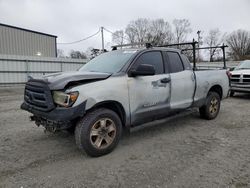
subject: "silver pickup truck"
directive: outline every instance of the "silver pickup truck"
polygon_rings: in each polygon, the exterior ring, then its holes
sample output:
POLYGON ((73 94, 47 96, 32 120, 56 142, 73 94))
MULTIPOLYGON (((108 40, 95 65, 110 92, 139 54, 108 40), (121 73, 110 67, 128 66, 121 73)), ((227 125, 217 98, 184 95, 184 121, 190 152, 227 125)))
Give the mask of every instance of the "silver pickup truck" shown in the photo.
POLYGON ((91 60, 76 72, 71 72, 57 73, 45 76, 39 79, 30 78, 25 87, 24 100, 21 108, 33 114, 31 118, 38 126, 41 125, 50 130, 73 130, 75 134, 76 145, 90 156, 100 156, 108 153, 112 151, 118 143, 123 129, 129 129, 142 124, 167 117, 193 107, 199 108, 201 117, 205 119, 213 119, 218 115, 220 108, 220 101, 228 95, 229 87, 229 79, 225 70, 198 70, 194 71, 189 61, 186 56, 182 54, 180 50, 169 48, 151 48, 141 49, 128 49, 116 50, 105 53, 91 60))

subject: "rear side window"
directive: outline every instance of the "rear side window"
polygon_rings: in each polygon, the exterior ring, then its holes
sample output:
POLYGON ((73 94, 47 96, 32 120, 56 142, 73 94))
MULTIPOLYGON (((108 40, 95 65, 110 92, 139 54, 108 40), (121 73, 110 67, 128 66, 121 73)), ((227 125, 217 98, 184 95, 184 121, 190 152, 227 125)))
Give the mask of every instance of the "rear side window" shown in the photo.
POLYGON ((174 52, 166 52, 167 55, 169 59, 170 69, 171 67, 171 73, 174 73, 183 71, 184 69, 181 59, 178 53, 174 52))
POLYGON ((137 59, 135 65, 136 63, 136 67, 141 64, 148 64, 154 66, 155 70, 155 74, 162 74, 164 73, 164 69, 162 57, 161 52, 157 51, 152 51, 154 52, 148 52, 144 53, 137 59))
POLYGON ((186 55, 182 54, 181 57, 182 55, 183 63, 186 71, 187 70, 191 70, 192 68, 190 62, 187 57, 186 55))

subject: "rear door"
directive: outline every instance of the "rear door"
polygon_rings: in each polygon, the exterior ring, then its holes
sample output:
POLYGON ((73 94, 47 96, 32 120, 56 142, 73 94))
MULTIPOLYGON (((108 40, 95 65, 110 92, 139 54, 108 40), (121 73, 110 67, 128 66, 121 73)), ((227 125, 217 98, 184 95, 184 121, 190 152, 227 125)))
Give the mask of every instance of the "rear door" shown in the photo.
POLYGON ((170 103, 171 109, 183 109, 187 108, 191 106, 193 102, 193 97, 195 89, 195 79, 193 71, 190 66, 185 66, 185 65, 179 53, 174 51, 166 51, 168 52, 164 52, 164 54, 170 66, 171 87, 171 101, 170 103))
POLYGON ((165 70, 161 51, 149 51, 139 55, 130 68, 132 69, 136 68, 140 64, 149 64, 154 66, 156 74, 152 76, 146 76, 128 77, 128 88, 130 103, 131 123, 133 126, 164 117, 169 111, 170 101, 170 75, 167 73, 165 73, 165 70))

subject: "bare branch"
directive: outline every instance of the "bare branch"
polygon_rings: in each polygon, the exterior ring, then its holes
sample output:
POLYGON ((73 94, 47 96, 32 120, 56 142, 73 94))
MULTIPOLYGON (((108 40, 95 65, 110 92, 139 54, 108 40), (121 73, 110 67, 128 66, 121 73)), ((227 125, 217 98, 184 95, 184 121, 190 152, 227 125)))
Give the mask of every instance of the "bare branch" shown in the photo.
POLYGON ((190 24, 189 20, 185 19, 174 19, 173 22, 174 30, 175 42, 178 43, 185 42, 188 34, 192 32, 191 26, 191 22, 190 24))
POLYGON ((243 30, 237 30, 230 34, 227 38, 227 42, 230 48, 229 49, 229 54, 232 58, 236 60, 240 60, 245 59, 250 57, 250 32, 243 30))

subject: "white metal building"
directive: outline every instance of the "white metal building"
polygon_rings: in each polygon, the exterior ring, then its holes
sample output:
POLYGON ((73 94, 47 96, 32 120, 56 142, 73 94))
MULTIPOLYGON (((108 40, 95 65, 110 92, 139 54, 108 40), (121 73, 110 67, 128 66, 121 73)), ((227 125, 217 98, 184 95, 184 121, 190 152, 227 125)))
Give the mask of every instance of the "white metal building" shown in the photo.
POLYGON ((33 56, 52 57, 56 57, 57 55, 57 49, 56 40, 57 36, 39 32, 17 27, 4 24, 0 23, 0 54, 6 55, 33 56))

